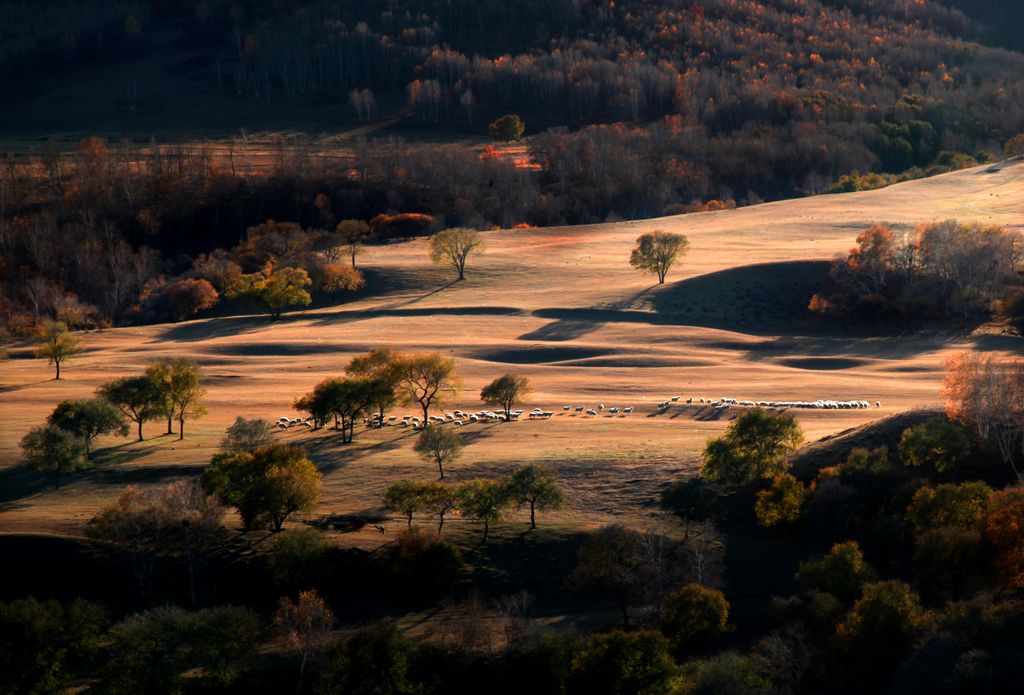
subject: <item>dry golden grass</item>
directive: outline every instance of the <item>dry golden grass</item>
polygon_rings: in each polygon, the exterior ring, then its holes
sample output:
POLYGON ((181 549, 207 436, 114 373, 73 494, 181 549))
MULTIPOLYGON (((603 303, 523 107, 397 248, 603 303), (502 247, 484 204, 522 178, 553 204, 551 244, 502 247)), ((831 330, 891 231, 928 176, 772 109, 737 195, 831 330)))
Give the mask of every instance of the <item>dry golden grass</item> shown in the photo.
MULTIPOLYGON (((876 221, 907 229, 920 221, 949 219, 1019 226, 1024 202, 1024 163, 975 169, 871 192, 804 199, 741 209, 617 224, 487 233, 487 253, 471 261, 466 281, 449 285, 448 274, 428 266, 425 240, 371 248, 360 261, 383 292, 345 305, 296 313, 276 322, 261 316, 232 317, 88 333, 83 338, 89 351, 66 367, 66 379, 54 383, 44 361, 22 358, 22 347, 0 367, 3 433, 0 437, 0 499, 0 531, 80 534, 85 521, 131 483, 152 484, 197 472, 216 450, 225 426, 237 415, 272 419, 291 414, 290 402, 321 379, 340 373, 350 356, 378 345, 403 350, 438 350, 457 358, 467 389, 450 407, 479 410, 478 391, 487 381, 510 370, 528 375, 535 389, 524 408, 539 406, 557 413, 550 421, 464 426, 465 454, 451 469, 453 480, 502 473, 517 464, 539 460, 557 467, 570 494, 567 508, 540 521, 581 529, 620 517, 643 524, 659 485, 696 467, 704 441, 720 432, 734 415, 678 406, 657 415, 655 404, 673 395, 762 399, 862 399, 883 402, 880 409, 796 413, 810 441, 901 410, 937 405, 944 358, 960 349, 1020 350, 1015 339, 919 334, 872 338, 826 334, 800 314, 825 260, 851 246, 858 231, 876 221), (63 398, 87 397, 106 379, 140 371, 148 361, 172 355, 198 358, 207 374, 210 416, 189 426, 185 442, 161 434, 161 423, 147 425, 148 441, 103 440, 102 464, 55 493, 20 466, 18 440, 63 398), (690 254, 660 288, 626 263, 635 236, 652 228, 683 232, 691 238, 690 254), (562 404, 635 406, 628 417, 563 415, 562 404)), ((308 447, 325 476, 322 514, 349 514, 375 510, 387 484, 405 476, 431 480, 434 468, 414 458, 411 431, 359 431, 353 444, 344 446, 333 433, 285 432, 280 439, 308 447)), ((385 539, 372 529, 347 535, 345 542, 371 546, 385 539)), ((495 535, 521 530, 526 517, 515 514, 495 535)))

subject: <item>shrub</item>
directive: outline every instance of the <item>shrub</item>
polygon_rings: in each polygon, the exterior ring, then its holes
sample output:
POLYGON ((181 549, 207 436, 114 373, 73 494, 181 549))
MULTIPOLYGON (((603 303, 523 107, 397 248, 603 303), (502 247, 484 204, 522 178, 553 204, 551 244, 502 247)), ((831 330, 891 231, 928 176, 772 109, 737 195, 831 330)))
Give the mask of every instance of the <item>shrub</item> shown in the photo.
POLYGON ((707 659, 686 663, 683 668, 684 686, 678 691, 682 695, 718 695, 722 694, 741 695, 770 692, 770 681, 762 666, 753 658, 729 651, 707 659))
POLYGON ((669 653, 669 643, 663 636, 655 632, 616 632, 591 637, 582 647, 573 660, 568 683, 568 692, 581 694, 592 693, 605 693, 609 695, 659 695, 668 691, 678 676, 678 668, 669 653))
POLYGON ((904 430, 898 448, 900 460, 907 466, 927 468, 938 473, 948 472, 959 466, 970 454, 970 441, 963 429, 951 423, 944 418, 934 418, 926 422, 904 430))
POLYGON ((461 555, 455 547, 438 536, 413 526, 401 532, 395 543, 382 550, 381 559, 385 572, 397 589, 418 600, 430 599, 446 595, 454 589, 463 576, 464 563, 461 555))
POLYGON ((984 524, 987 516, 989 499, 992 493, 988 486, 980 482, 969 482, 961 484, 944 484, 933 487, 925 487, 916 491, 907 510, 907 517, 919 532, 940 527, 951 526, 980 529, 984 524))
POLYGON ((758 523, 763 526, 769 527, 784 523, 796 521, 800 516, 805 496, 805 490, 803 484, 793 476, 787 473, 780 473, 774 477, 770 489, 757 491, 755 506, 755 513, 758 523))
POLYGON ((282 532, 273 539, 267 559, 269 569, 276 584, 288 593, 317 587, 326 577, 327 571, 324 565, 331 546, 323 535, 314 528, 305 526, 282 532))
POLYGON ((795 578, 805 590, 817 590, 831 594, 849 604, 860 596, 864 585, 875 580, 875 571, 864 559, 862 552, 856 540, 835 544, 830 551, 819 560, 802 562, 795 578))
POLYGON ((729 604, 721 591, 693 583, 667 596, 662 609, 661 631, 670 640, 674 653, 682 654, 707 647, 728 633, 731 629, 728 624, 729 604))

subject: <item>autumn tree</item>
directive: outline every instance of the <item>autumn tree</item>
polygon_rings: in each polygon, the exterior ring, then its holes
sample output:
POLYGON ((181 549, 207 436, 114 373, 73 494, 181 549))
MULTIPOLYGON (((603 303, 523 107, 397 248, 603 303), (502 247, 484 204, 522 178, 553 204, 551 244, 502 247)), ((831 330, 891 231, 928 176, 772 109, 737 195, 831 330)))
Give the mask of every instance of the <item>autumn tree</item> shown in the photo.
POLYGON ((1018 590, 1024 588, 1024 535, 1020 532, 1024 525, 1024 488, 1016 486, 995 493, 989 503, 989 511, 985 525, 985 535, 995 550, 997 564, 1008 586, 1018 590))
POLYGON ((767 527, 795 521, 799 518, 806 493, 803 484, 789 473, 779 473, 772 478, 771 487, 757 491, 754 509, 757 520, 760 525, 767 527))
POLYGON ((906 517, 919 532, 949 526, 954 526, 971 529, 979 529, 984 526, 992 491, 985 483, 975 481, 958 484, 944 484, 922 487, 915 492, 906 511, 906 517))
POLYGON ((509 483, 509 490, 510 498, 520 505, 529 505, 530 513, 530 529, 536 529, 535 510, 560 509, 564 504, 564 493, 553 469, 536 464, 528 464, 517 469, 512 473, 509 483))
POLYGON ((472 480, 461 483, 458 490, 459 498, 459 507, 464 517, 483 523, 483 532, 482 543, 486 544, 488 540, 490 525, 502 520, 502 511, 509 502, 509 491, 507 481, 489 480, 472 480))
POLYGON ((489 405, 501 407, 507 417, 511 417, 511 410, 516 404, 521 402, 530 391, 529 380, 524 376, 512 374, 507 374, 496 379, 482 389, 480 396, 482 402, 489 405))
POLYGON ((611 693, 637 695, 658 695, 674 691, 674 687, 679 681, 679 668, 671 657, 668 640, 659 633, 651 631, 627 632, 616 631, 591 636, 572 660, 568 680, 568 693, 611 693))
POLYGON ((309 413, 319 423, 323 423, 332 416, 335 421, 335 428, 341 431, 343 444, 353 440, 356 420, 371 406, 377 396, 376 390, 380 384, 370 379, 358 378, 332 379, 323 380, 309 393, 295 401, 296 409, 309 413))
POLYGON ((430 408, 438 406, 457 394, 461 388, 462 383, 457 371, 455 360, 436 353, 420 353, 399 356, 394 363, 394 378, 395 392, 400 403, 407 405, 419 405, 422 409, 424 422, 428 421, 430 408))
POLYGON ((452 228, 438 233, 430 238, 429 249, 429 255, 432 262, 436 265, 445 265, 450 266, 457 272, 458 280, 463 280, 465 276, 465 268, 468 257, 472 254, 482 252, 484 248, 484 241, 479 233, 470 229, 460 228, 452 228))
POLYGON ((660 626, 662 633, 670 640, 674 652, 681 654, 704 648, 709 644, 720 639, 731 631, 728 619, 730 606, 722 592, 696 583, 692 583, 669 595, 664 602, 660 626))
POLYGON ((22 439, 20 445, 26 462, 34 469, 54 475, 55 490, 60 488, 61 475, 89 467, 85 447, 78 437, 62 428, 51 425, 32 428, 22 439))
POLYGON ((175 320, 181 321, 189 318, 200 312, 213 307, 217 304, 220 295, 209 280, 202 278, 183 278, 165 285, 159 289, 160 294, 166 301, 175 320))
POLYGON ((525 125, 520 116, 513 114, 508 114, 497 119, 488 126, 488 133, 492 139, 508 142, 520 140, 525 132, 525 125))
POLYGON ((205 691, 225 689, 235 683, 240 674, 240 665, 256 653, 260 630, 258 616, 248 608, 225 606, 190 612, 176 606, 166 605, 130 615, 112 628, 107 637, 109 644, 109 658, 102 670, 100 686, 103 692, 115 694, 144 693, 179 693, 194 690, 205 691))
POLYGON ((390 485, 385 492, 383 500, 383 506, 390 511, 401 513, 407 519, 407 526, 411 527, 414 513, 425 508, 426 496, 429 491, 429 484, 406 480, 402 480, 390 485))
POLYGON ((437 482, 424 485, 422 493, 423 508, 433 513, 438 519, 437 535, 441 534, 444 526, 446 515, 458 509, 459 502, 458 487, 449 483, 437 482))
POLYGON ((37 344, 35 350, 36 358, 46 358, 49 364, 55 367, 55 380, 60 380, 61 364, 82 352, 81 340, 69 330, 63 322, 49 321, 40 326, 37 333, 37 344))
POLYGON ((964 352, 949 359, 941 396, 946 400, 946 413, 950 420, 968 427, 981 440, 995 447, 1003 460, 1012 470, 1018 480, 1024 479, 1017 463, 1024 452, 1024 361, 1006 361, 974 352, 964 352))
POLYGON ((365 277, 360 270, 339 263, 325 262, 317 265, 314 270, 315 288, 320 291, 332 294, 344 291, 349 292, 354 292, 365 286, 365 277))
POLYGON ((198 479, 174 481, 163 488, 159 496, 160 514, 163 523, 168 525, 170 540, 169 546, 172 551, 184 559, 187 572, 189 597, 192 606, 197 606, 201 572, 212 551, 222 538, 223 530, 221 523, 225 511, 218 499, 204 490, 198 479))
POLYGON ((161 415, 161 409, 164 404, 151 380, 143 375, 136 377, 125 377, 108 382, 97 389, 97 395, 120 409, 129 420, 137 424, 137 431, 138 441, 143 441, 143 422, 155 419, 161 415))
POLYGON ((637 238, 636 245, 631 254, 630 261, 631 266, 643 272, 657 275, 659 284, 663 284, 668 273, 680 255, 685 255, 689 245, 688 239, 684 235, 657 230, 652 232, 646 233, 637 238))
POLYGON ((222 503, 237 508, 246 531, 259 527, 268 527, 278 533, 291 513, 311 510, 320 499, 321 475, 301 449, 278 445, 249 452, 222 453, 214 456, 210 465, 203 471, 202 484, 205 491, 216 496, 222 503))
POLYGON ((352 358, 345 370, 347 375, 373 380, 371 406, 376 409, 378 416, 378 426, 383 426, 385 412, 396 403, 396 389, 399 376, 396 366, 400 357, 398 353, 388 348, 375 348, 367 353, 352 358))
POLYGON ((371 238, 371 233, 369 225, 363 220, 348 219, 338 222, 336 228, 336 234, 338 239, 346 248, 351 261, 351 267, 356 268, 356 257, 365 242, 371 238))
POLYGON ((707 480, 733 486, 740 486, 758 479, 772 478, 780 473, 785 473, 789 466, 788 458, 803 441, 802 433, 793 416, 760 409, 755 409, 743 413, 730 425, 724 436, 709 440, 704 451, 703 475, 707 480))
POLYGON ((48 418, 49 424, 67 431, 81 438, 86 457, 91 457, 92 444, 97 436, 105 434, 117 434, 125 437, 128 433, 128 423, 122 411, 104 399, 96 398, 85 400, 67 400, 60 402, 48 418))
POLYGON ((860 673, 861 669, 871 675, 883 674, 901 662, 910 652, 924 624, 925 616, 919 597, 910 586, 902 582, 893 580, 864 585, 863 593, 836 630, 836 641, 850 668, 860 673))
POLYGON ((856 240, 858 246, 850 250, 847 260, 847 266, 854 275, 863 279, 866 291, 879 296, 885 286, 887 276, 893 268, 896 242, 891 229, 886 225, 875 224, 860 233, 856 240))
POLYGON ((462 440, 458 433, 451 429, 438 426, 432 426, 424 428, 414 445, 414 449, 425 461, 435 463, 439 470, 439 479, 444 481, 444 466, 456 460, 461 454, 463 446, 462 440))
POLYGON ((184 439, 184 425, 186 418, 198 418, 206 414, 207 410, 202 401, 206 391, 202 383, 202 370, 195 360, 176 358, 148 366, 146 376, 152 382, 160 409, 167 418, 168 434, 172 434, 172 419, 177 419, 179 426, 179 440, 184 439))
POLYGON ((695 477, 673 483, 662 492, 660 500, 660 507, 676 516, 685 523, 684 538, 689 538, 690 524, 718 520, 724 513, 724 507, 721 501, 719 492, 702 477, 695 477))
POLYGON ((274 429, 270 422, 259 418, 249 419, 237 416, 234 422, 226 430, 226 435, 221 444, 222 449, 229 452, 252 451, 272 445, 274 440, 274 429))
POLYGON ((864 585, 874 581, 876 577, 874 569, 865 561, 862 550, 856 540, 835 544, 827 554, 820 559, 801 563, 796 574, 796 580, 805 590, 818 591, 830 594, 849 605, 861 595, 864 585))
POLYGON ((938 417, 906 429, 902 434, 898 447, 900 459, 907 466, 930 469, 938 473, 945 473, 955 469, 969 457, 971 449, 970 440, 962 428, 944 418, 938 417))
POLYGON ((306 668, 309 658, 324 646, 334 622, 334 614, 323 599, 314 591, 302 591, 294 601, 287 597, 281 598, 273 618, 273 622, 278 634, 291 651, 300 657, 298 684, 298 692, 302 691, 306 668))
POLYGON ((268 262, 261 272, 241 276, 237 289, 232 291, 232 296, 246 296, 265 307, 274 319, 279 319, 286 309, 296 306, 307 306, 313 302, 308 289, 313 283, 307 271, 301 268, 275 266, 272 262, 268 262))
POLYGON ((624 628, 629 627, 629 607, 639 592, 639 582, 643 557, 641 553, 642 534, 617 523, 600 528, 589 535, 580 550, 578 560, 572 576, 573 586, 582 591, 609 596, 614 599, 620 610, 624 628))
POLYGON ((65 606, 56 600, 39 601, 31 597, 0 603, 0 671, 3 675, 4 693, 51 693, 64 691, 73 679, 87 675, 102 645, 107 621, 104 610, 98 605, 77 598, 65 606))

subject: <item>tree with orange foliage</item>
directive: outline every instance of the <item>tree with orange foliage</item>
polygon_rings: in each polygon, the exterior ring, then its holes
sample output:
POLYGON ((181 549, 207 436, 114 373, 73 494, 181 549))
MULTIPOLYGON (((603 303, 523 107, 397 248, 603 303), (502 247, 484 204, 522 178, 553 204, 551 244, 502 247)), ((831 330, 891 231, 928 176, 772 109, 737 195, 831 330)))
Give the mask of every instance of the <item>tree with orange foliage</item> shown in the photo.
POLYGON ((895 253, 895 240, 891 230, 887 225, 874 224, 859 234, 856 239, 858 246, 850 251, 847 260, 847 264, 853 273, 863 278, 868 282, 871 293, 877 295, 881 293, 886 283, 886 278, 893 265, 895 253))
POLYGON ((948 418, 973 430, 978 438, 996 447, 1004 463, 1009 465, 1019 480, 1024 479, 1017 464, 1018 458, 1024 454, 1024 361, 1005 361, 972 352, 963 352, 947 360, 947 371, 943 385, 942 392, 948 418))
POLYGON ((997 562, 1009 585, 1017 589, 1024 589, 1024 488, 1012 487, 994 493, 989 500, 989 513, 986 523, 986 535, 997 554, 997 562))
POLYGON ((302 591, 294 602, 288 597, 280 598, 278 610, 274 613, 274 625, 280 635, 289 648, 301 657, 299 672, 298 690, 301 692, 307 663, 310 656, 324 645, 334 621, 333 613, 326 603, 314 590, 302 591))

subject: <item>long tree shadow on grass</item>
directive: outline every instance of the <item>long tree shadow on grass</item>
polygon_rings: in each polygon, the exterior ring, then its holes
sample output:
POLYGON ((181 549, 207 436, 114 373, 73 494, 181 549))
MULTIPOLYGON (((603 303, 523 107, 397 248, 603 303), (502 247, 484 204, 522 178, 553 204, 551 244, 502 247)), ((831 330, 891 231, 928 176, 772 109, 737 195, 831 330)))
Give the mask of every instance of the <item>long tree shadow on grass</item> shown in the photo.
MULTIPOLYGON (((94 449, 89 468, 61 475, 61 489, 79 482, 93 480, 109 472, 118 470, 118 466, 140 459, 152 453, 153 449, 145 448, 141 449, 136 446, 137 442, 128 442, 122 444, 94 449)), ((23 463, 0 470, 0 504, 6 504, 54 491, 54 474, 39 472, 27 464, 23 463)))

